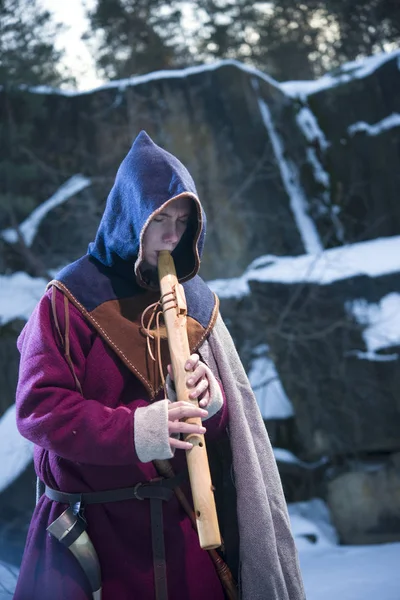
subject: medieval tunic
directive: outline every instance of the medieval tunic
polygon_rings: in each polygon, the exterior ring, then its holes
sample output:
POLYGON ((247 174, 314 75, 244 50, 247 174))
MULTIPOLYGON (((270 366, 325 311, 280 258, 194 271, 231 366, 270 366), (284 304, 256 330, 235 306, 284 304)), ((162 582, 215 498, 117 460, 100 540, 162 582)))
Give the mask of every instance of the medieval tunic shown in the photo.
MULTIPOLYGON (((185 453, 171 451, 168 440, 167 401, 162 393, 160 375, 146 352, 147 341, 140 319, 146 308, 160 297, 140 269, 143 258, 142 238, 149 222, 168 203, 183 196, 193 199, 192 211, 186 231, 173 253, 178 277, 186 292, 190 349, 208 366, 212 393, 206 437, 213 465, 212 474, 227 563, 233 566, 241 600, 304 600, 304 591, 283 493, 271 446, 254 397, 232 341, 218 313, 218 301, 197 274, 205 235, 205 217, 192 178, 183 165, 141 132, 120 168, 94 242, 89 247, 88 254, 61 271, 25 326, 18 343, 21 354, 20 374, 17 391, 17 423, 21 434, 35 443, 35 467, 38 475, 50 488, 73 493, 130 487, 157 477, 154 459, 169 459, 177 473, 186 470, 185 453)), ((101 563, 104 600, 155 600, 149 502, 130 500, 85 507, 89 534, 101 563)), ((91 600, 88 585, 74 556, 46 532, 46 527, 67 508, 42 496, 34 512, 14 600, 91 600)), ((208 553, 202 550, 188 517, 174 496, 163 504, 166 564, 169 600, 223 600, 224 594, 208 553)), ((163 374, 169 361, 165 340, 161 340, 163 374)))
MULTIPOLYGON (((157 472, 152 462, 141 463, 136 453, 134 441, 135 410, 148 404, 146 391, 135 376, 125 367, 73 305, 69 306, 70 322, 70 353, 77 376, 82 385, 83 399, 75 389, 75 383, 57 339, 48 292, 37 307, 19 341, 22 365, 18 389, 18 423, 21 433, 35 444, 35 466, 38 476, 50 487, 68 492, 86 492, 128 487, 157 477, 157 472)), ((154 599, 153 569, 149 502, 128 500, 108 504, 87 506, 85 510, 89 534, 99 556, 103 579, 103 600, 154 599)), ((29 532, 14 600, 90 600, 91 594, 80 567, 71 553, 46 532, 46 527, 67 508, 42 496, 35 510, 29 532)), ((215 598, 222 600, 223 596, 220 583, 207 552, 200 549, 196 532, 174 496, 169 502, 164 503, 164 526, 169 596, 170 600, 215 598)), ((226 426, 226 414, 223 409, 206 422, 207 436, 211 439, 219 436, 226 426)), ((171 461, 177 472, 185 468, 185 454, 178 451, 171 461)), ((64 308, 62 294, 57 293, 57 313, 62 331, 64 308)))

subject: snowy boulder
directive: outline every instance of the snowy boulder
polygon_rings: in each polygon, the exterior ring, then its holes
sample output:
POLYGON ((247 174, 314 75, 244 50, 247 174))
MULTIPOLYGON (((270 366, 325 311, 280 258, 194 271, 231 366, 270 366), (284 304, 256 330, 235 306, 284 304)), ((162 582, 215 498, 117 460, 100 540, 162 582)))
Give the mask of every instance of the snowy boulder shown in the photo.
POLYGON ((400 453, 396 453, 387 458, 380 456, 373 459, 361 459, 348 466, 346 471, 334 477, 327 485, 327 502, 331 512, 332 520, 339 534, 341 542, 345 544, 371 544, 388 543, 400 540, 400 517, 399 513, 400 493, 400 453))
POLYGON ((397 291, 400 287, 400 236, 331 249, 317 255, 305 255, 298 257, 261 257, 239 278, 210 282, 211 287, 221 298, 221 311, 227 322, 246 367, 251 370, 253 348, 268 343, 270 358, 274 363, 281 385, 294 408, 296 429, 296 454, 306 460, 314 460, 326 455, 330 457, 351 453, 392 452, 398 450, 398 434, 400 427, 400 409, 398 401, 398 390, 400 386, 400 296, 397 291))

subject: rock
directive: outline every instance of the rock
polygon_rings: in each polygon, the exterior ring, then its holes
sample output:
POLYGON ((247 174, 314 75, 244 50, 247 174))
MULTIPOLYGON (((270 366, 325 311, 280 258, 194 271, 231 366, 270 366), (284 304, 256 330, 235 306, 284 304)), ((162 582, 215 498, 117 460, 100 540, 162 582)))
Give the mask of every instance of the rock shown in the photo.
MULTIPOLYGON (((388 60, 372 57, 358 68, 353 66, 353 72, 347 71, 340 85, 334 85, 307 96, 307 103, 319 125, 329 145, 323 154, 322 161, 330 175, 330 191, 332 203, 337 207, 339 220, 343 229, 343 242, 347 243, 400 234, 400 208, 398 200, 398 191, 400 183, 399 154, 399 135, 400 121, 398 117, 400 101, 400 75, 398 65, 398 54, 394 53, 388 60)), ((322 221, 319 230, 324 238, 329 232, 323 233, 322 221)))
POLYGON ((400 541, 400 517, 399 513, 400 499, 400 453, 396 453, 385 459, 379 457, 374 460, 359 461, 351 466, 347 471, 333 478, 327 485, 327 500, 331 513, 333 522, 339 534, 342 544, 374 544, 400 541))
MULTIPOLYGON (((294 407, 295 421, 290 444, 284 446, 304 460, 316 460, 321 457, 371 452, 392 452, 397 450, 400 425, 400 406, 398 400, 398 390, 400 386, 399 348, 393 347, 377 352, 372 361, 368 360, 363 335, 365 325, 359 324, 347 307, 352 300, 360 297, 371 303, 375 303, 394 290, 400 289, 400 272, 373 278, 359 275, 321 285, 305 281, 298 283, 268 281, 268 270, 260 277, 266 280, 256 280, 257 269, 249 273, 249 294, 236 298, 221 298, 221 311, 228 324, 246 369, 252 360, 251 348, 266 342, 285 391, 294 407)), ((271 437, 277 437, 273 428, 271 437)))
POLYGON ((36 476, 33 466, 31 462, 24 472, 4 491, 0 495, 0 560, 12 565, 19 566, 21 561, 30 522, 35 505, 36 493, 36 476))
MULTIPOLYGON (((302 134, 296 123, 294 105, 275 82, 260 75, 252 74, 236 65, 224 64, 218 68, 201 70, 184 76, 146 77, 136 84, 127 82, 71 97, 60 94, 32 94, 28 92, 0 92, 0 108, 6 102, 16 111, 16 129, 25 127, 25 118, 29 124, 30 135, 26 143, 35 169, 39 160, 47 168, 35 180, 35 195, 38 204, 46 200, 68 178, 79 173, 91 178, 92 185, 54 209, 43 221, 31 251, 38 260, 30 268, 36 270, 38 262, 54 269, 85 254, 88 244, 94 237, 104 204, 119 165, 139 131, 144 128, 154 140, 180 158, 192 173, 208 217, 207 251, 202 264, 202 272, 206 278, 237 274, 260 254, 273 251, 279 254, 297 254, 303 252, 303 244, 290 207, 290 202, 275 155, 275 149, 264 122, 259 102, 267 103, 274 126, 281 134, 283 147, 295 162, 306 162, 306 152, 302 134)), ((15 270, 29 268, 26 258, 14 254, 9 259, 9 265, 15 270)), ((0 152, 0 162, 5 158, 0 152)))
POLYGON ((0 380, 1 384, 0 407, 0 417, 15 400, 15 393, 17 381, 19 361, 19 353, 16 346, 16 340, 23 327, 25 322, 19 319, 16 319, 0 327, 0 380))

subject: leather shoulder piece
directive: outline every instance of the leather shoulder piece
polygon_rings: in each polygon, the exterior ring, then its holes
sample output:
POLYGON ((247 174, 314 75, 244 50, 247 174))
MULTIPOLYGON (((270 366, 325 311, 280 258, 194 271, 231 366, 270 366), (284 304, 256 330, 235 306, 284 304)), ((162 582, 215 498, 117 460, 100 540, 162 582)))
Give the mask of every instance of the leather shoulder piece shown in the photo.
MULTIPOLYGON (((141 315, 148 305, 159 300, 159 292, 149 293, 131 297, 109 299, 89 310, 85 307, 64 283, 54 279, 47 285, 57 287, 71 302, 127 367, 143 384, 147 390, 152 401, 162 388, 162 381, 158 366, 158 361, 153 361, 149 354, 147 346, 147 337, 143 332, 141 325, 141 315)), ((208 311, 207 320, 205 310, 199 314, 196 310, 196 306, 192 312, 196 317, 188 315, 187 324, 189 343, 191 353, 196 352, 210 333, 214 326, 218 315, 219 303, 217 296, 212 293, 204 283, 204 287, 198 287, 196 291, 200 293, 207 290, 212 295, 208 297, 208 311)), ((161 330, 160 340, 161 356, 164 378, 167 374, 167 366, 170 362, 170 356, 165 331, 161 330)), ((152 351, 155 356, 157 343, 152 342, 152 351)), ((188 301, 188 314, 191 307, 188 301)))

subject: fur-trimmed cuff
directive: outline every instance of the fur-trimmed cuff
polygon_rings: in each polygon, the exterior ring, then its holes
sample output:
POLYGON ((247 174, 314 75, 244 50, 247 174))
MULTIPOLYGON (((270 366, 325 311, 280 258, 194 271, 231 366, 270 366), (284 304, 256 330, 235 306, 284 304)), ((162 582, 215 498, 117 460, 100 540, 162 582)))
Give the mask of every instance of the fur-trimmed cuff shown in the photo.
MULTIPOLYGON (((220 385, 209 367, 203 363, 206 369, 206 374, 209 384, 210 397, 210 401, 207 407, 208 416, 202 419, 202 421, 206 421, 212 417, 222 408, 223 404, 223 396, 220 385)), ((166 382, 166 386, 167 390, 168 398, 171 402, 176 402, 177 398, 174 386, 171 380, 169 375, 167 375, 166 382)))
POLYGON ((134 441, 137 455, 140 461, 144 463, 159 459, 168 459, 172 458, 174 454, 170 447, 168 429, 168 400, 164 399, 144 407, 137 408, 135 412, 134 423, 134 441))

